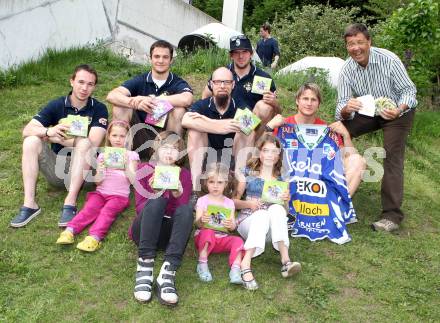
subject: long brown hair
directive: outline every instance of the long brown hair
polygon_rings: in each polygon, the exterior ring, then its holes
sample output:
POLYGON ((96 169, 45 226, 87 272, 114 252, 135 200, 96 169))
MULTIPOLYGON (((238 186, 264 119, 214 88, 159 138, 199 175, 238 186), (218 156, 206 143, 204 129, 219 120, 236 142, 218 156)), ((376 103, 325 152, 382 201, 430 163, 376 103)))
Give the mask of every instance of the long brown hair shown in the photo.
POLYGON ((263 147, 267 143, 272 143, 280 150, 279 154, 279 158, 277 162, 273 167, 273 176, 278 178, 281 174, 282 162, 283 151, 282 146, 278 138, 270 134, 267 133, 262 135, 256 143, 255 148, 257 149, 258 155, 253 157, 248 161, 247 165, 250 169, 253 176, 258 176, 261 168, 261 163, 259 154, 263 147))

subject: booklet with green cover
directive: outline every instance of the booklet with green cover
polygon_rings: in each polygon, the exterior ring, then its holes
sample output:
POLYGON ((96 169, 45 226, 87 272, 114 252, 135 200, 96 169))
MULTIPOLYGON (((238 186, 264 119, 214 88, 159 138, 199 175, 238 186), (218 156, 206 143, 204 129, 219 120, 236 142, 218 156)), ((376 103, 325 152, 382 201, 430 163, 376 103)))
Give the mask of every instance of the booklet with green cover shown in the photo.
POLYGON ((258 76, 254 76, 251 92, 253 93, 260 94, 264 94, 264 92, 266 92, 270 91, 272 79, 264 77, 258 76))
POLYGON ((222 222, 225 220, 229 219, 233 216, 232 211, 231 209, 220 206, 214 205, 208 205, 207 210, 207 212, 210 218, 208 223, 206 223, 203 227, 219 231, 228 232, 228 230, 223 226, 222 222))
POLYGON ((247 135, 248 135, 258 126, 261 121, 260 119, 247 108, 243 109, 237 109, 235 116, 234 115, 234 120, 236 120, 240 123, 241 131, 247 135))
POLYGON ((66 119, 66 123, 70 126, 69 130, 67 132, 68 135, 79 137, 87 137, 88 133, 88 117, 78 116, 80 115, 68 115, 66 119))
POLYGON ((153 186, 154 189, 164 189, 177 190, 179 186, 180 168, 177 166, 156 166, 155 168, 153 186))
POLYGON ((284 204, 284 202, 281 197, 284 192, 288 190, 288 183, 286 182, 275 180, 265 180, 262 193, 261 200, 265 202, 280 204, 284 204))
POLYGON ((126 149, 124 148, 112 147, 105 147, 104 152, 104 163, 106 167, 110 168, 121 169, 125 169, 126 157, 126 149))

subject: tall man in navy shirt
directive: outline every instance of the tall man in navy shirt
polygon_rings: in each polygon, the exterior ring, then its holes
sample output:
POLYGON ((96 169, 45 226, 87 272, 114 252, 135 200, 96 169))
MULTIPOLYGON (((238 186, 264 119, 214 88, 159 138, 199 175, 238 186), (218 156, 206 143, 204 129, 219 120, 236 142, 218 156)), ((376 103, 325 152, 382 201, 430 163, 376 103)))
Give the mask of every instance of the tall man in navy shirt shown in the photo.
MULTIPOLYGON (((253 134, 248 136, 246 146, 254 146, 255 139, 264 132, 264 125, 273 118, 276 114, 280 113, 280 107, 276 95, 276 86, 272 79, 271 90, 263 94, 256 94, 251 92, 254 76, 259 76, 271 78, 269 74, 265 72, 251 63, 253 51, 250 40, 245 35, 231 36, 230 43, 230 56, 233 62, 226 67, 232 72, 235 85, 231 95, 234 99, 244 103, 262 120, 261 124, 253 134)), ((212 87, 209 81, 208 84, 203 91, 202 96, 203 99, 212 95, 212 87)))
MULTIPOLYGON (((168 114, 166 129, 173 131, 182 136, 183 130, 181 123, 182 118, 187 109, 192 103, 193 97, 192 90, 187 82, 170 71, 170 67, 173 59, 173 47, 169 42, 162 40, 158 40, 150 46, 151 71, 137 76, 131 79, 126 81, 120 86, 114 89, 108 94, 107 99, 113 106, 113 117, 116 119, 121 119, 134 124, 144 124, 147 113, 151 113, 157 103, 157 97, 167 101, 174 107, 168 114)), ((134 150, 149 139, 145 128, 136 132, 134 144, 134 150)), ((146 156, 140 152, 142 157, 146 156)))
POLYGON ((24 202, 18 214, 10 223, 12 227, 21 227, 25 225, 42 211, 35 199, 36 185, 39 169, 51 185, 61 187, 65 185, 68 189, 68 193, 65 199, 58 226, 66 226, 76 213, 76 200, 84 180, 83 174, 90 169, 89 163, 86 159, 87 155, 91 157, 92 151, 91 147, 98 147, 101 143, 105 136, 107 125, 108 114, 106 106, 95 99, 91 97, 98 80, 97 72, 90 65, 81 65, 76 67, 70 81, 72 90, 68 95, 52 101, 37 114, 33 118, 25 127, 23 131, 23 144, 22 167, 24 190, 24 202), (89 121, 88 137, 76 137, 68 139, 65 132, 69 129, 67 125, 60 123, 60 119, 67 117, 69 115, 87 116, 89 121), (66 163, 71 164, 70 173, 65 175, 66 163), (70 154, 73 146, 73 153, 71 158, 70 154), (51 149, 47 144, 51 142, 51 149))
POLYGON ((262 62, 263 66, 267 67, 271 69, 276 69, 280 55, 278 41, 270 35, 271 31, 271 27, 268 23, 264 23, 260 28, 260 34, 261 38, 257 44, 256 51, 262 62))

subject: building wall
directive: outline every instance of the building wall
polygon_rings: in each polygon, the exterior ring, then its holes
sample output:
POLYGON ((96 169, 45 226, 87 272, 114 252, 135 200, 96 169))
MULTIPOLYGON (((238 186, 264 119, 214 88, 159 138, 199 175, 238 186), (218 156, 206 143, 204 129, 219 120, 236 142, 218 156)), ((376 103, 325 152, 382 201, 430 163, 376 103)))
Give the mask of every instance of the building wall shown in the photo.
POLYGON ((125 54, 135 61, 145 61, 145 56, 151 43, 158 39, 166 39, 176 46, 180 38, 207 23, 216 22, 216 20, 181 0, 30 0, 0 0, 0 69, 4 69, 37 57, 48 48, 62 49, 77 46, 81 46, 101 40, 110 43, 114 50, 125 54))

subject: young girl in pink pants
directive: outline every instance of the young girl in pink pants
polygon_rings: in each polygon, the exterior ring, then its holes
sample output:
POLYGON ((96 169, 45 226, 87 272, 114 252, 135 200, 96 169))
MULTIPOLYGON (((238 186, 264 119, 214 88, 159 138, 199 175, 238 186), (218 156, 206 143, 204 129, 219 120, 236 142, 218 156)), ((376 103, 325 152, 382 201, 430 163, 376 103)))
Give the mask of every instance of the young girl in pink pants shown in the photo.
POLYGON ((212 276, 209 270, 208 263, 208 257, 210 253, 222 253, 229 252, 229 265, 231 269, 229 274, 230 282, 236 284, 242 284, 242 280, 240 274, 240 265, 242 257, 243 241, 240 237, 231 235, 230 234, 206 228, 203 226, 211 220, 207 210, 208 205, 222 206, 231 210, 232 217, 222 221, 223 226, 229 231, 233 231, 237 228, 234 215, 235 211, 234 202, 224 195, 228 182, 228 168, 220 163, 215 163, 208 166, 205 174, 204 185, 209 193, 197 199, 196 210, 196 217, 195 221, 200 229, 196 230, 194 237, 195 245, 199 253, 199 257, 197 269, 200 280, 207 282, 212 281, 212 276))
MULTIPOLYGON (((66 228, 60 235, 56 244, 74 244, 74 236, 82 232, 86 226, 92 224, 89 230, 89 234, 82 242, 78 243, 77 248, 84 251, 91 252, 96 250, 101 246, 101 242, 107 234, 112 224, 120 213, 126 209, 129 205, 130 184, 134 179, 139 157, 136 152, 127 150, 125 158, 125 169, 106 168, 104 164, 104 154, 100 153, 97 160, 98 164, 96 179, 97 186, 96 191, 87 193, 86 202, 82 210, 68 223, 66 228)), ((106 146, 122 148, 127 146, 129 129, 129 124, 121 120, 115 120, 109 124, 106 140, 106 146)))

